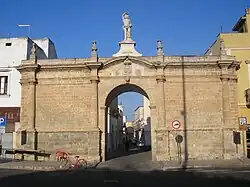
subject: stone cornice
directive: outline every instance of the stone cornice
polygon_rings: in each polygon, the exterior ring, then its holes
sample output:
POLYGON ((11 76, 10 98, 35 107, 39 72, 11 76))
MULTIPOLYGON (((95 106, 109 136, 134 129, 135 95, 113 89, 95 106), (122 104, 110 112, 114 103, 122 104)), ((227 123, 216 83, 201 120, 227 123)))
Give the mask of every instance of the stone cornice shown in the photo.
POLYGON ((220 77, 221 80, 223 81, 236 80, 237 82, 238 79, 236 75, 224 74, 223 73, 220 77))
POLYGON ((99 77, 90 77, 90 82, 93 83, 99 83, 100 81, 99 77))
MULTIPOLYGON (((84 133, 95 132, 99 132, 102 131, 98 128, 91 128, 83 129, 85 128, 66 129, 60 129, 60 131, 56 130, 53 130, 47 127, 43 127, 41 128, 37 128, 37 132, 42 133, 53 133, 58 132, 65 133, 63 132, 68 133, 84 133)), ((33 132, 33 131, 28 129, 22 128, 22 130, 27 130, 27 132, 33 132)), ((17 131, 20 132, 20 130, 17 131)))
POLYGON ((246 64, 250 64, 250 60, 246 60, 245 62, 246 64))
MULTIPOLYGON (((216 79, 221 77, 221 75, 217 74, 219 75, 214 75, 198 74, 191 74, 189 75, 185 75, 185 78, 214 78, 216 79)), ((151 75, 149 76, 131 76, 131 80, 138 79, 150 79, 154 80, 158 78, 158 76, 156 75, 151 75)), ((99 77, 101 80, 104 79, 124 79, 124 76, 99 76, 99 77)), ((182 74, 170 75, 166 74, 165 76, 166 80, 176 78, 183 79, 182 76, 182 74)))
POLYGON ((184 67, 186 70, 186 68, 190 68, 209 67, 207 68, 211 67, 215 67, 218 68, 218 64, 215 62, 208 62, 210 63, 206 62, 207 63, 201 62, 200 63, 194 62, 184 62, 183 64, 181 63, 170 63, 164 66, 164 69, 172 68, 171 69, 175 68, 180 69, 184 67))
POLYGON ((90 69, 92 70, 93 69, 100 69, 103 65, 103 63, 99 62, 86 62, 86 66, 90 69))
POLYGON ((142 59, 144 58, 138 57, 125 56, 121 57, 114 57, 110 59, 106 60, 108 61, 103 62, 103 69, 107 68, 115 64, 121 63, 125 61, 127 59, 131 61, 133 63, 140 64, 146 66, 150 68, 155 68, 154 64, 151 62, 147 60, 142 59))
MULTIPOLYGON (((42 69, 75 69, 79 68, 96 69, 104 69, 115 64, 120 63, 128 59, 133 63, 140 64, 149 68, 153 68, 157 69, 162 68, 179 68, 183 66, 187 67, 210 66, 227 65, 235 68, 236 64, 235 58, 230 56, 226 56, 222 58, 218 56, 164 56, 162 59, 158 56, 144 57, 146 56, 138 57, 125 56, 123 57, 99 58, 98 62, 90 58, 58 59, 51 59, 37 60, 36 63, 40 65, 42 69), (231 66, 233 62, 234 66, 231 66)), ((35 65, 32 65, 31 61, 27 60, 22 62, 21 66, 17 66, 18 70, 31 69, 35 65)))
MULTIPOLYGON (((66 59, 68 58, 62 59, 47 59, 37 60, 37 63, 41 65, 48 65, 77 64, 93 63, 98 63, 103 62, 105 65, 113 62, 114 61, 120 60, 124 60, 127 58, 131 59, 129 60, 134 60, 144 62, 147 64, 151 65, 157 62, 161 62, 162 64, 175 63, 181 63, 182 61, 187 62, 209 62, 216 62, 222 60, 236 61, 234 60, 236 59, 232 56, 226 56, 222 58, 219 56, 208 55, 210 56, 164 56, 163 58, 159 58, 159 56, 148 56, 134 57, 130 56, 116 57, 112 57, 104 58, 100 57, 98 58, 98 62, 93 60, 92 58, 78 58, 66 59)), ((24 60, 23 64, 30 61, 28 60, 24 60)))
POLYGON ((156 81, 159 82, 165 82, 166 81, 166 77, 163 75, 157 75, 156 77, 156 81))
POLYGON ((233 69, 237 69, 239 67, 240 63, 234 60, 233 61, 229 60, 224 60, 226 59, 222 60, 218 60, 217 63, 219 67, 219 68, 223 68, 224 67, 228 69, 233 68, 233 69))
POLYGON ((65 70, 69 70, 84 69, 89 69, 87 65, 85 64, 59 64, 61 65, 57 64, 59 65, 41 65, 41 68, 39 69, 44 70, 56 70, 54 69, 59 70, 57 69, 65 70))
POLYGON ((20 79, 20 83, 21 85, 24 84, 36 85, 38 83, 37 79, 20 79))
POLYGON ((21 64, 23 65, 15 66, 15 68, 20 72, 25 72, 23 71, 30 72, 36 72, 40 70, 41 66, 38 64, 21 64))

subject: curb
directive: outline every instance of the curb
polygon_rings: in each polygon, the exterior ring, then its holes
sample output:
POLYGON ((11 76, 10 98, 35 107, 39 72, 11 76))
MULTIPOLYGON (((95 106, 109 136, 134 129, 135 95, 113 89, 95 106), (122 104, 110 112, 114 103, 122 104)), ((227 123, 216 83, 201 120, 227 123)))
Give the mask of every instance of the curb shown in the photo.
MULTIPOLYGON (((19 166, 1 165, 0 163, 0 169, 12 169, 23 170, 40 171, 64 171, 64 169, 60 169, 60 167, 58 166, 37 166, 34 164, 35 165, 25 166, 26 165, 19 166)), ((97 164, 95 163, 90 163, 88 167, 85 169, 93 169, 97 167, 97 164)))
POLYGON ((55 171, 57 170, 56 167, 51 167, 49 166, 45 167, 41 167, 33 166, 35 167, 29 166, 0 166, 0 169, 9 169, 24 170, 39 171, 55 171))
POLYGON ((161 169, 164 171, 165 171, 173 169, 183 170, 188 169, 209 169, 207 168, 212 169, 230 169, 235 168, 233 169, 240 168, 250 168, 250 165, 230 165, 232 166, 228 165, 226 166, 206 165, 201 165, 199 166, 187 166, 184 168, 180 166, 166 166, 161 169))

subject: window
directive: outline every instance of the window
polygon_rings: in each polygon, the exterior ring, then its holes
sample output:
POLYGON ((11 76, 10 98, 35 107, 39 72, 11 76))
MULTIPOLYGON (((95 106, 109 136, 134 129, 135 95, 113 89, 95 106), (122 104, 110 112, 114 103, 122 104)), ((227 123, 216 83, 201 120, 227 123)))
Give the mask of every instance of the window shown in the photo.
POLYGON ((8 76, 0 76, 0 95, 7 95, 8 81, 8 76))
POLYGON ((27 133, 24 129, 24 131, 21 131, 21 145, 23 145, 27 143, 26 140, 27 142, 27 133))
POLYGON ((245 91, 246 105, 250 105, 250 88, 246 89, 245 91))
POLYGON ((8 113, 7 115, 7 119, 12 120, 14 119, 14 114, 12 113, 8 113))
POLYGON ((5 43, 5 46, 11 46, 13 44, 11 43, 5 43))

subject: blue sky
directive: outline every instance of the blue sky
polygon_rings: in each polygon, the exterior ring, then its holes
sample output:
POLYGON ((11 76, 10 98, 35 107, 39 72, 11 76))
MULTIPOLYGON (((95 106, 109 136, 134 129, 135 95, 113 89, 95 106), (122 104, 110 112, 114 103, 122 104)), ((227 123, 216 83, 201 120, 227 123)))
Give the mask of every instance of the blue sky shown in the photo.
MULTIPOLYGON (((27 29, 17 27, 16 24, 32 24, 31 31, 32 38, 48 37, 52 39, 56 46, 59 58, 84 57, 90 56, 91 41, 96 40, 100 56, 108 57, 115 53, 118 49, 118 43, 122 38, 122 28, 121 14, 125 11, 129 12, 133 24, 132 33, 132 37, 137 43, 137 48, 144 56, 155 55, 156 51, 156 40, 160 39, 163 41, 166 55, 194 54, 198 55, 203 54, 208 47, 214 41, 222 26, 224 32, 230 32, 235 23, 244 13, 246 6, 250 6, 250 0, 153 0, 70 0, 43 0, 39 1, 29 0, 1 0, 0 5, 1 9, 0 14, 0 37, 7 37, 9 32, 13 36, 27 36, 27 29)), ((122 94, 123 104, 128 103, 125 107, 126 112, 131 113, 141 101, 138 96, 131 97, 131 94, 122 94)))

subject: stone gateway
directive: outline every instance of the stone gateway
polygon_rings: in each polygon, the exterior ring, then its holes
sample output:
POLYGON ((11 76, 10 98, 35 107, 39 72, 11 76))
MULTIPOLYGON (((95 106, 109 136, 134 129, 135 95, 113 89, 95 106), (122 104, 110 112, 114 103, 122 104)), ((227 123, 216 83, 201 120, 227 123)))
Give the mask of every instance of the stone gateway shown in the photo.
POLYGON ((75 59, 53 59, 37 60, 36 55, 36 48, 34 44, 30 60, 23 61, 17 68, 21 73, 22 96, 21 113, 21 125, 17 133, 18 148, 35 149, 42 149, 55 155, 56 150, 63 149, 82 156, 89 160, 105 160, 106 135, 106 110, 113 99, 123 92, 134 91, 142 94, 150 100, 151 120, 152 160, 159 161, 183 159, 232 159, 244 157, 242 145, 235 145, 233 137, 233 132, 238 130, 236 86, 237 78, 235 72, 239 65, 232 56, 226 56, 222 49, 220 56, 164 56, 162 43, 158 40, 156 56, 143 56, 135 50, 135 42, 129 37, 129 41, 125 38, 120 44, 120 51, 110 58, 103 58, 98 56, 96 42, 93 42, 91 57, 75 59), (180 129, 172 129, 172 120, 178 120, 181 124, 180 129), (183 137, 182 141, 176 142, 177 137, 183 137))

